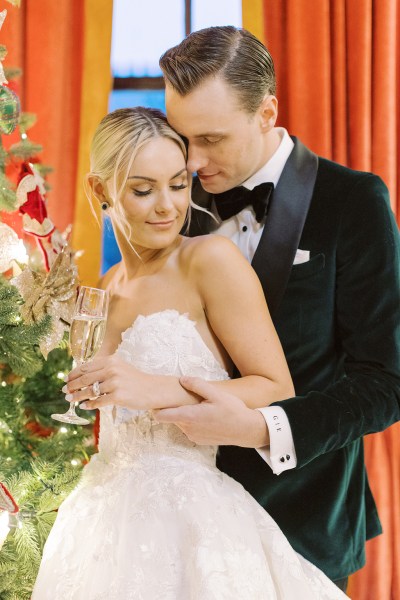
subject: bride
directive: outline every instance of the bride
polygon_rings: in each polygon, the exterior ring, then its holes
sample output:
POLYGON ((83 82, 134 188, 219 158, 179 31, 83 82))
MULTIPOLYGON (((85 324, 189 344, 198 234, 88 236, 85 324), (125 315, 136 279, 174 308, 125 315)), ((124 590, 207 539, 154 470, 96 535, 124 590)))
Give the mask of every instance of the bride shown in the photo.
MULTIPOLYGON (((116 110, 102 120, 93 138, 88 186, 92 194, 110 216, 123 260, 104 276, 100 285, 110 291, 110 310, 105 341, 98 357, 70 377, 67 400, 76 401, 99 395, 101 420, 99 451, 85 467, 80 483, 60 508, 45 548, 32 600, 323 600, 347 598, 326 576, 293 550, 277 525, 240 484, 218 470, 215 465, 216 447, 195 445, 174 425, 157 423, 153 409, 198 402, 196 398, 179 385, 179 376, 198 376, 232 392, 253 409, 294 394, 290 374, 256 274, 229 240, 215 236, 188 239, 179 233, 190 218, 190 177, 186 169, 186 146, 157 110, 138 108, 116 110), (241 373, 241 379, 229 380, 233 362, 241 373)), ((260 413, 260 428, 266 427, 260 413)))

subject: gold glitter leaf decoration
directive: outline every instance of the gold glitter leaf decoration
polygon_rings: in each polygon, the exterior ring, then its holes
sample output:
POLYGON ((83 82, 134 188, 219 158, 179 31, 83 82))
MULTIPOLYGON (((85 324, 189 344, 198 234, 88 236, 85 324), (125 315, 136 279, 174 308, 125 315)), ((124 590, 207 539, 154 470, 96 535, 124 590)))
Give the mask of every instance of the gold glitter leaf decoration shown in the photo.
POLYGON ((71 250, 65 247, 58 255, 48 273, 36 272, 26 268, 16 277, 12 279, 11 283, 16 286, 25 302, 21 309, 21 315, 27 324, 39 321, 46 315, 50 315, 52 319, 52 328, 50 332, 40 343, 40 349, 44 357, 47 358, 48 353, 59 345, 71 322, 76 299, 77 277, 77 268, 73 262, 71 250))

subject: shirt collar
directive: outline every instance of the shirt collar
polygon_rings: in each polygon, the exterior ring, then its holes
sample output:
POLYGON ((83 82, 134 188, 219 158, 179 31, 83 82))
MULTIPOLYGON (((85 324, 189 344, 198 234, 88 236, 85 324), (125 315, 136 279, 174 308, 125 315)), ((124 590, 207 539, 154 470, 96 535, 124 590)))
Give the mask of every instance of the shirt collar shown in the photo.
POLYGON ((247 189, 251 190, 258 185, 265 182, 272 182, 276 187, 287 160, 294 147, 294 142, 290 137, 286 129, 279 127, 274 128, 278 133, 281 139, 280 145, 272 156, 264 166, 262 167, 242 184, 247 189))

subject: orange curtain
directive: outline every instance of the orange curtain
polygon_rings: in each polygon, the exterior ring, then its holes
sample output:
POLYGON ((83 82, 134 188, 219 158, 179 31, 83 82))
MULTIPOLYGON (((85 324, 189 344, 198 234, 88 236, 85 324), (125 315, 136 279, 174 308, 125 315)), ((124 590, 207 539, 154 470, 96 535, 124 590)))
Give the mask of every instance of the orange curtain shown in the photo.
MULTIPOLYGON (((43 163, 52 166, 54 171, 47 176, 51 189, 47 194, 47 207, 49 215, 59 231, 73 223, 73 247, 84 255, 78 261, 81 282, 91 283, 97 279, 100 268, 100 231, 94 220, 91 230, 86 227, 93 218, 87 214, 82 184, 88 157, 88 140, 97 124, 107 111, 109 94, 111 87, 110 59, 112 16, 112 0, 41 0, 37 2, 22 0, 20 8, 4 2, 8 14, 0 33, 0 42, 7 47, 8 53, 3 63, 5 67, 21 67, 23 75, 14 85, 20 98, 22 111, 36 113, 37 122, 28 132, 30 139, 42 145, 43 150, 39 157, 43 163), (87 229, 82 233, 82 222, 87 229)), ((3 219, 18 229, 18 216, 4 214, 3 219)), ((3 139, 6 145, 16 141, 16 133, 3 139)))
MULTIPOLYGON (((393 210, 400 221, 400 180, 399 176, 400 136, 399 70, 400 66, 400 8, 397 0, 242 0, 244 26, 265 42, 274 58, 277 73, 279 108, 279 124, 285 127, 318 154, 353 168, 373 172, 381 176, 389 188, 393 210)), ((365 437, 366 464, 372 489, 383 525, 384 534, 367 543, 367 566, 350 578, 349 594, 353 600, 400 600, 400 423, 379 434, 365 437)))
POLYGON ((6 3, 8 13, 0 34, 1 42, 7 46, 8 54, 3 64, 7 67, 15 66, 22 68, 23 74, 17 82, 17 92, 20 97, 22 111, 37 114, 37 123, 27 132, 30 138, 43 146, 43 152, 39 155, 42 162, 53 167, 54 171, 47 178, 52 189, 47 194, 48 212, 58 229, 62 230, 73 221, 76 176, 77 168, 76 158, 79 140, 79 126, 82 64, 84 3, 65 0, 42 0, 38 3, 22 0, 20 9, 6 3))

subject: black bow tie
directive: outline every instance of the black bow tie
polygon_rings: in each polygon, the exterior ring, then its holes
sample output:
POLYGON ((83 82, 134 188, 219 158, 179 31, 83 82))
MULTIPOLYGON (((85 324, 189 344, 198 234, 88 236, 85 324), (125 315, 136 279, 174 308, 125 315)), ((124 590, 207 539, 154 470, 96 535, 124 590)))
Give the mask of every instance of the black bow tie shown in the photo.
POLYGON ((216 208, 219 216, 223 221, 228 219, 237 214, 246 207, 251 205, 254 209, 257 222, 261 222, 267 214, 268 207, 274 187, 274 183, 268 182, 256 186, 253 190, 249 190, 242 186, 234 188, 223 193, 214 195, 216 208))

